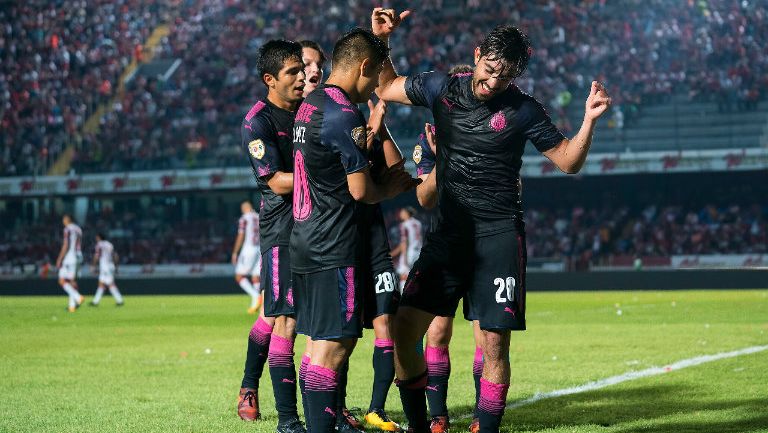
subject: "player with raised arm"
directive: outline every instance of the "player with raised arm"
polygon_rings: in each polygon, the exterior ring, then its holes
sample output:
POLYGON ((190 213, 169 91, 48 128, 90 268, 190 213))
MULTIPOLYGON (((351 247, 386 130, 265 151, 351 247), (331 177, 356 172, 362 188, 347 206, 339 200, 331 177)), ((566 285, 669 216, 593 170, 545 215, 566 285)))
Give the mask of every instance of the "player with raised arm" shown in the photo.
POLYGON ((293 204, 294 227, 291 236, 291 253, 297 311, 297 331, 312 338, 310 362, 306 369, 304 403, 308 408, 308 423, 312 432, 333 432, 337 422, 338 376, 340 367, 346 362, 362 332, 362 319, 363 274, 359 267, 360 218, 357 212, 357 202, 377 203, 414 187, 418 182, 403 171, 402 164, 384 170, 376 184, 371 177, 368 159, 364 152, 367 145, 367 129, 365 120, 355 104, 367 101, 377 85, 383 61, 387 56, 386 46, 368 30, 355 29, 342 36, 335 45, 332 58, 334 68, 328 80, 309 95, 298 110, 293 132, 295 180, 293 204))
POLYGON ((117 272, 118 255, 115 251, 113 244, 107 239, 103 233, 96 234, 96 244, 92 264, 92 271, 95 271, 98 265, 98 287, 95 296, 89 305, 98 306, 106 288, 108 288, 110 293, 115 300, 117 306, 123 306, 124 302, 123 298, 115 282, 115 276, 117 272))
POLYGON ((304 65, 302 59, 302 46, 296 42, 284 40, 271 40, 261 47, 257 65, 260 76, 268 90, 267 97, 253 105, 246 115, 242 125, 242 138, 263 199, 260 214, 260 244, 262 256, 261 280, 264 297, 262 312, 250 331, 245 370, 238 405, 238 415, 245 420, 255 420, 259 418, 258 395, 258 383, 265 361, 268 360, 278 418, 277 433, 301 433, 306 431, 298 418, 296 396, 296 373, 293 358, 293 348, 295 337, 295 312, 290 264, 291 258, 288 246, 293 222, 291 215, 293 187, 293 166, 291 132, 297 107, 302 100, 305 84, 304 65))
POLYGON ((259 217, 248 200, 241 203, 242 214, 238 221, 237 235, 231 257, 232 264, 235 265, 235 279, 239 285, 251 298, 251 303, 247 311, 250 315, 258 312, 262 302, 262 297, 260 287, 260 272, 262 259, 260 250, 259 229, 259 217))
MULTIPOLYGON (((513 85, 512 81, 525 71, 531 51, 527 36, 514 26, 504 25, 493 29, 474 51, 475 69, 472 75, 453 75, 433 71, 408 77, 397 76, 390 60, 385 63, 378 92, 385 101, 429 107, 435 120, 437 144, 436 178, 438 211, 435 230, 427 236, 421 255, 409 275, 393 325, 396 355, 396 373, 404 410, 411 429, 417 432, 429 432, 425 400, 426 366, 416 347, 435 316, 453 316, 462 296, 479 320, 483 335, 483 367, 477 413, 480 432, 498 432, 504 410, 510 375, 509 348, 510 330, 525 330, 525 234, 518 184, 524 146, 527 140, 565 173, 577 173, 585 162, 597 121, 610 105, 610 98, 601 84, 593 82, 585 106, 584 120, 578 133, 570 140, 557 130, 539 102, 513 85)), ((384 41, 409 13, 375 8, 372 15, 373 32, 384 41)))
POLYGON ((81 248, 82 238, 82 229, 74 223, 70 215, 66 214, 62 216, 62 223, 64 227, 63 234, 63 243, 56 261, 56 266, 58 269, 58 283, 68 295, 68 305, 67 310, 74 313, 84 300, 83 296, 79 292, 76 280, 78 275, 78 269, 82 261, 82 252, 81 248))

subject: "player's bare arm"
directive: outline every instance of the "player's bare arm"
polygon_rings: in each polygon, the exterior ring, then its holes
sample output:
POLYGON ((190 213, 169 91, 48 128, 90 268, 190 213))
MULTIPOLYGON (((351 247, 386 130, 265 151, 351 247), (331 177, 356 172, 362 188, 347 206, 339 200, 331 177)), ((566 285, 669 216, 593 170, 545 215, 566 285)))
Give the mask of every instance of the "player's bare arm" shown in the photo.
POLYGON ((232 264, 236 264, 238 255, 244 241, 245 234, 244 231, 239 231, 237 235, 231 256, 231 262, 232 264))
MULTIPOLYGON (((436 177, 437 167, 435 166, 430 173, 419 176, 422 181, 422 183, 417 186, 416 191, 417 200, 422 207, 426 209, 430 209, 435 207, 437 203, 437 190, 436 177)), ((433 154, 437 156, 436 138, 432 127, 429 123, 425 123, 425 137, 430 148, 433 154)))
POLYGON ((60 268, 64 257, 69 248, 69 242, 67 238, 68 237, 65 237, 60 252, 56 261, 56 268, 60 268))
POLYGON ((348 186, 350 193, 356 201, 360 201, 370 204, 374 204, 394 197, 417 186, 420 180, 411 178, 409 174, 403 169, 404 161, 401 162, 389 168, 383 172, 380 184, 374 182, 370 174, 370 170, 366 168, 357 172, 347 175, 348 186))
POLYGON ((571 139, 564 140, 558 145, 543 154, 549 159, 562 171, 569 174, 573 174, 578 173, 584 164, 590 147, 592 142, 593 133, 598 119, 607 111, 611 104, 611 98, 607 93, 603 85, 593 80, 590 93, 585 104, 585 111, 584 120, 580 129, 576 135, 571 139))
MULTIPOLYGON (((391 58, 387 58, 383 64, 383 69, 379 78, 379 86, 376 90, 377 95, 382 99, 388 102, 393 102, 410 105, 412 104, 405 91, 405 82, 407 77, 403 76, 398 76, 391 61, 391 58)), ((371 17, 373 33, 379 38, 388 44, 390 35, 410 13, 409 9, 398 14, 394 9, 386 9, 378 7, 373 10, 371 17)))
POLYGON ((368 105, 371 115, 368 122, 369 135, 368 139, 369 150, 374 138, 378 137, 382 144, 385 159, 387 167, 391 167, 400 162, 404 159, 401 151, 389 132, 385 122, 385 118, 387 111, 387 103, 381 99, 374 105, 370 99, 368 105))
POLYGON ((293 173, 287 172, 278 171, 270 175, 267 179, 267 184, 270 188, 275 194, 282 195, 291 194, 293 191, 293 173))

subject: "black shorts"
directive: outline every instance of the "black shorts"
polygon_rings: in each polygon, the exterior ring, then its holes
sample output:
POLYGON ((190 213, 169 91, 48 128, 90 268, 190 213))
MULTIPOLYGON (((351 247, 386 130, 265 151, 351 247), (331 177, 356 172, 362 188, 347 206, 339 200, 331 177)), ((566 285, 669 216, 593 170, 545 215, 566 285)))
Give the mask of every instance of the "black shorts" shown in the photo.
POLYGON ((363 286, 364 294, 364 328, 373 329, 373 320, 382 315, 395 313, 398 305, 397 297, 399 297, 398 288, 399 281, 391 266, 376 272, 371 273, 366 272, 364 276, 363 286))
POLYGON ((260 275, 262 292, 264 293, 264 312, 266 317, 289 316, 295 316, 294 299, 290 259, 290 250, 288 246, 274 246, 262 254, 262 266, 260 275))
POLYGON ((481 329, 525 330, 525 283, 526 251, 524 230, 521 228, 463 241, 449 240, 430 234, 419 257, 409 275, 399 305, 414 307, 439 316, 454 317, 459 302, 463 297, 465 302, 464 315, 469 320, 478 319, 481 329))
POLYGON ((297 308, 296 332, 308 336, 315 340, 327 340, 362 337, 362 300, 364 283, 359 272, 353 267, 344 267, 309 273, 301 274, 297 273, 293 275, 296 292, 297 308))

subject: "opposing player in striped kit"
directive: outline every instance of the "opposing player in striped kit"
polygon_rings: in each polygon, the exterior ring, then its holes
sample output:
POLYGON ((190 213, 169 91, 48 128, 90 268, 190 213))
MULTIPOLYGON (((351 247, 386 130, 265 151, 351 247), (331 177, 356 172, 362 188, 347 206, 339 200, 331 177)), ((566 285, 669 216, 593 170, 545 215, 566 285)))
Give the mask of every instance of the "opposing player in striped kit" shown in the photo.
POLYGON ((96 234, 96 244, 92 264, 92 271, 98 266, 98 287, 95 296, 89 305, 98 306, 105 291, 106 287, 115 300, 117 306, 123 306, 124 302, 123 298, 115 282, 115 275, 117 272, 117 268, 116 264, 119 258, 112 243, 108 241, 103 233, 96 234))
POLYGON ((62 223, 64 227, 63 234, 63 241, 61 249, 56 262, 56 266, 58 269, 58 283, 68 295, 68 304, 67 311, 74 312, 81 305, 84 299, 78 290, 76 279, 78 275, 78 269, 82 261, 82 251, 81 247, 82 239, 82 229, 74 223, 70 215, 66 214, 62 216, 62 223))
POLYGON ((262 261, 259 234, 259 216, 254 210, 252 204, 248 201, 243 201, 241 205, 242 216, 239 218, 237 235, 231 258, 232 262, 235 266, 235 279, 243 290, 251 297, 251 302, 247 311, 250 315, 257 313, 262 301, 260 285, 260 273, 262 261))

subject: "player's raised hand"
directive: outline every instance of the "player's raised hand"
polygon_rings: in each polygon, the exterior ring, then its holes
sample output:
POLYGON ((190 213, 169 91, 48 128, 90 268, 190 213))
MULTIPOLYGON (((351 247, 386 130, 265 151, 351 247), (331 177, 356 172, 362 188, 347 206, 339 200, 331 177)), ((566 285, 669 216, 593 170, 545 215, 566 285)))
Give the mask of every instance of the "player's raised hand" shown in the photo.
POLYGON ((436 140, 435 127, 429 123, 425 123, 425 135, 428 145, 435 156, 437 153, 437 144, 436 140))
POLYGON ((373 9, 371 18, 372 24, 372 32, 377 36, 381 38, 388 38, 390 34, 394 31, 411 12, 408 10, 398 13, 393 9, 386 9, 379 7, 373 9))
POLYGON ((385 101, 379 98, 379 101, 374 105, 372 101, 368 100, 367 104, 370 112, 370 116, 368 120, 368 125, 369 131, 375 135, 379 133, 384 123, 384 119, 386 115, 387 109, 387 105, 385 101))
POLYGON ((597 81, 593 81, 591 87, 590 93, 585 104, 585 119, 590 120, 596 120, 611 106, 611 99, 608 94, 603 85, 597 81))

